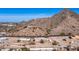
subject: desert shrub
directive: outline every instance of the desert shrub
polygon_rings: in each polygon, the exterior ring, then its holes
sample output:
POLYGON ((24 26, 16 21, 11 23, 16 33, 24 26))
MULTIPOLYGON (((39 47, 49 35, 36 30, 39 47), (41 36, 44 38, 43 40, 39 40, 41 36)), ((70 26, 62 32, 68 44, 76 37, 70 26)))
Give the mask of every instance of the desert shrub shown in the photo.
POLYGON ((61 19, 65 19, 66 18, 63 14, 61 18, 61 19))
POLYGON ((66 41, 66 39, 63 39, 63 41, 66 41))
POLYGON ((43 41, 41 38, 40 43, 44 43, 44 39, 43 41))
POLYGON ((79 51, 79 47, 77 47, 77 51, 79 51))
POLYGON ((35 32, 33 28, 32 32, 35 32))
POLYGON ((72 15, 74 14, 70 15, 72 17, 75 15, 72 15))
POLYGON ((35 42, 35 39, 32 40, 35 42))
POLYGON ((17 42, 21 42, 21 40, 17 40, 17 42))
POLYGON ((27 26, 23 27, 26 28, 27 28, 27 26))
POLYGON ((51 50, 54 51, 58 51, 55 49, 51 50))
POLYGON ((68 43, 71 44, 71 42, 68 43))
POLYGON ((70 37, 69 35, 69 39, 72 39, 71 35, 70 37))
POLYGON ((47 34, 50 34, 51 29, 47 29, 47 34))
POLYGON ((31 39, 29 44, 31 45, 35 45, 35 40, 34 37, 32 41, 31 39))
POLYGON ((47 33, 44 35, 47 36, 49 34, 47 33))
POLYGON ((71 34, 73 33, 68 33, 69 36, 73 35, 71 34))
POLYGON ((70 50, 68 46, 66 47, 62 47, 68 51, 70 50))
POLYGON ((72 26, 72 28, 75 28, 75 26, 72 26))
POLYGON ((35 45, 35 42, 30 42, 30 45, 35 45))
POLYGON ((60 44, 56 41, 53 41, 52 44, 53 45, 57 45, 60 44))
POLYGON ((9 51, 12 51, 14 49, 10 48, 9 51))
POLYGON ((25 47, 27 45, 23 44, 25 45, 21 45, 25 47))
POLYGON ((60 35, 63 36, 66 34, 63 32, 61 32, 60 35))
POLYGON ((69 44, 66 48, 67 51, 70 51, 71 47, 69 44))
POLYGON ((72 35, 72 37, 75 37, 75 35, 72 35))
POLYGON ((31 40, 29 44, 31 45, 35 45, 35 40, 32 40, 32 42, 31 40))
POLYGON ((21 51, 30 51, 30 48, 24 47, 25 48, 21 48, 21 51))
POLYGON ((65 48, 68 52, 70 49, 69 47, 64 47, 64 50, 65 48))

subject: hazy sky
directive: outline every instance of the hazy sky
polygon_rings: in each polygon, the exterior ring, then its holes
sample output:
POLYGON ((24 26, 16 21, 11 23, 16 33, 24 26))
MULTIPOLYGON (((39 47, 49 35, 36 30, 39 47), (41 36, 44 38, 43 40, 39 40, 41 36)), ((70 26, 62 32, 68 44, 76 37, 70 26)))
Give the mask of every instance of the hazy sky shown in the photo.
MULTIPOLYGON (((26 21, 31 19, 40 18, 52 16, 57 13, 61 11, 62 10, 64 9, 62 8, 0 8, 0 22, 19 22, 25 20, 26 21)), ((68 10, 71 10, 79 14, 79 9, 77 8, 72 8, 68 10)))

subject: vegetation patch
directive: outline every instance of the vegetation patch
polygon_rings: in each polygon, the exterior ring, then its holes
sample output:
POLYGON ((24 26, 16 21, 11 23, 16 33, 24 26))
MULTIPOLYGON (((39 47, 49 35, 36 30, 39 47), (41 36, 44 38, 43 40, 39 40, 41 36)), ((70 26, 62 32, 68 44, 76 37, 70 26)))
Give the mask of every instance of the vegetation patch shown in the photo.
POLYGON ((66 34, 63 32, 61 32, 60 35, 63 36, 66 34))
POLYGON ((58 45, 60 43, 56 41, 54 41, 53 40, 52 45, 58 45))
POLYGON ((50 34, 51 30, 52 29, 47 29, 47 35, 50 34))
POLYGON ((21 51, 30 51, 30 48, 24 47, 25 48, 21 48, 21 51))
POLYGON ((43 41, 41 38, 40 43, 44 43, 44 39, 43 41))

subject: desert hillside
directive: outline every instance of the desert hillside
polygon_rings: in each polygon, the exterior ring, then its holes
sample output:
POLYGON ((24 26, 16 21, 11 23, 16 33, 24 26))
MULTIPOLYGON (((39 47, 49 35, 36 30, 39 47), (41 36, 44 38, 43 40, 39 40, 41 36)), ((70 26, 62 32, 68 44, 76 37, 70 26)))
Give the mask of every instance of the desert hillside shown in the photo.
POLYGON ((52 16, 46 18, 42 18, 34 19, 28 21, 24 21, 16 24, 17 25, 13 24, 14 25, 16 26, 10 26, 6 27, 2 26, 0 27, 0 31, 2 31, 4 29, 3 33, 4 32, 8 32, 7 36, 8 35, 12 35, 21 36, 39 36, 54 35, 63 35, 61 34, 66 35, 70 34, 68 33, 75 34, 79 34, 79 14, 76 13, 70 10, 66 9, 63 10, 56 14, 52 16), (9 29, 6 29, 7 28, 9 29))

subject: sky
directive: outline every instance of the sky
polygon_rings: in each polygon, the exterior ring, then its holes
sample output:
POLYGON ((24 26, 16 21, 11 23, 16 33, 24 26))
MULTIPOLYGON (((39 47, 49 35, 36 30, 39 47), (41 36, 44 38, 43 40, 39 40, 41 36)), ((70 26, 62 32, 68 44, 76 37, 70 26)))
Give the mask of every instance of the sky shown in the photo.
MULTIPOLYGON (((0 22, 16 22, 27 21, 33 19, 39 18, 50 17, 54 15, 55 14, 56 14, 62 10, 64 9, 62 8, 0 8, 0 22)), ((79 8, 70 8, 69 10, 73 11, 79 14, 79 8)))

